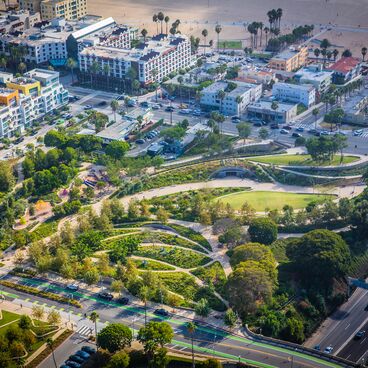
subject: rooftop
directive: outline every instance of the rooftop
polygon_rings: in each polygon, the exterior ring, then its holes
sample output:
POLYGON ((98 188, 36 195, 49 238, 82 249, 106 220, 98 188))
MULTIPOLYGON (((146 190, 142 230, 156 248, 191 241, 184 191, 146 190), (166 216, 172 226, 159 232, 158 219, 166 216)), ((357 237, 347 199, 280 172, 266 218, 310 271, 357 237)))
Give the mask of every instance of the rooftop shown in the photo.
POLYGON ((301 90, 312 91, 314 88, 314 86, 309 84, 301 84, 283 83, 282 83, 279 82, 274 84, 274 88, 276 89, 278 87, 284 87, 290 89, 301 90))
POLYGON ((95 135, 104 139, 113 140, 120 140, 124 139, 125 135, 129 133, 134 127, 136 123, 131 121, 127 121, 125 120, 121 122, 117 122, 111 125, 97 134, 95 135))
POLYGON ((4 96, 2 97, 7 96, 13 94, 14 94, 15 91, 13 89, 5 88, 0 88, 0 96, 4 96))
POLYGON ((50 77, 57 77, 59 76, 59 72, 46 69, 40 69, 36 68, 38 69, 34 69, 24 74, 27 76, 27 77, 37 79, 46 79, 50 77))
POLYGON ((300 69, 295 75, 295 77, 300 79, 304 79, 322 82, 323 81, 327 78, 331 76, 333 73, 332 71, 321 71, 317 69, 308 67, 307 67, 300 69))
POLYGON ((271 106, 273 101, 265 100, 260 100, 257 102, 253 103, 248 106, 248 108, 256 108, 266 110, 270 110, 278 112, 283 112, 281 113, 287 112, 293 109, 297 108, 297 104, 286 103, 282 102, 278 102, 278 108, 275 110, 271 109, 271 106))
POLYGON ((36 80, 32 78, 22 77, 18 77, 11 80, 11 83, 19 85, 24 85, 33 84, 37 82, 36 80))
POLYGON ((359 59, 352 57, 343 57, 331 66, 330 65, 329 69, 336 72, 344 73, 348 73, 360 63, 359 59))

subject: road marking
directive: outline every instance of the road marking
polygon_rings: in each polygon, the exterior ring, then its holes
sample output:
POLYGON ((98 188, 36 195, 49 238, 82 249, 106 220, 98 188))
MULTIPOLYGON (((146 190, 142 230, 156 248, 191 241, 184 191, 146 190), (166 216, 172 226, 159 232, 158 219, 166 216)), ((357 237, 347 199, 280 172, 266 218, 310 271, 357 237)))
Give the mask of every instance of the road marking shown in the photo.
POLYGON ((363 344, 366 339, 366 336, 360 343, 360 345, 363 344))
POLYGON ((179 349, 179 351, 183 351, 183 350, 187 349, 187 347, 183 347, 179 349))
POLYGON ((92 333, 92 329, 89 327, 85 325, 82 325, 76 332, 79 334, 84 336, 88 336, 92 333))
POLYGON ((345 328, 345 330, 347 330, 351 324, 349 323, 345 328))

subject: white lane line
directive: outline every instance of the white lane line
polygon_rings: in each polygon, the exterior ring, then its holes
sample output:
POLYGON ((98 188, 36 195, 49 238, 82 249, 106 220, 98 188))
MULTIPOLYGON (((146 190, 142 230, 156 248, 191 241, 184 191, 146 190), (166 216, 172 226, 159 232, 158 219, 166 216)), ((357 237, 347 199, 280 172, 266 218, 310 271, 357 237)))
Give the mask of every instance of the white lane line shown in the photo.
POLYGON ((347 330, 351 324, 350 322, 345 328, 345 330, 347 330))
POLYGON ((360 343, 360 345, 363 344, 366 339, 366 336, 360 343))

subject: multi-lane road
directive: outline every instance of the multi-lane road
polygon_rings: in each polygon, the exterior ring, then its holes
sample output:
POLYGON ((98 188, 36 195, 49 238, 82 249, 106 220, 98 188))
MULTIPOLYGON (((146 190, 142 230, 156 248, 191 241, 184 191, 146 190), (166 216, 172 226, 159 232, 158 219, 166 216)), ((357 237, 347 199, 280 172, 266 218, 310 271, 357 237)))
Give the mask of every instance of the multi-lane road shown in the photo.
MULTIPOLYGON (((315 367, 339 367, 339 364, 312 356, 304 354, 300 351, 270 345, 256 341, 241 334, 232 334, 219 328, 197 321, 197 326, 194 336, 194 348, 195 352, 235 361, 247 362, 263 368, 284 367, 298 367, 302 368, 315 367)), ((99 314, 100 321, 99 328, 105 323, 117 322, 124 323, 136 331, 144 325, 144 308, 138 304, 120 305, 115 302, 100 300, 97 295, 86 290, 80 290, 74 293, 74 298, 79 300, 83 306, 82 310, 23 293, 2 286, 1 291, 7 298, 24 305, 32 303, 37 303, 53 309, 60 310, 69 314, 69 319, 77 325, 76 329, 81 332, 90 329, 90 321, 85 318, 83 314, 95 311, 99 314)), ((175 333, 173 341, 168 347, 172 349, 189 353, 191 349, 191 340, 185 325, 190 320, 176 313, 167 318, 156 316, 150 307, 147 314, 149 320, 166 320, 172 327, 175 333)), ((6 275, 4 279, 11 279, 11 281, 70 296, 70 292, 66 292, 63 285, 56 283, 51 283, 45 280, 21 279, 6 275)))

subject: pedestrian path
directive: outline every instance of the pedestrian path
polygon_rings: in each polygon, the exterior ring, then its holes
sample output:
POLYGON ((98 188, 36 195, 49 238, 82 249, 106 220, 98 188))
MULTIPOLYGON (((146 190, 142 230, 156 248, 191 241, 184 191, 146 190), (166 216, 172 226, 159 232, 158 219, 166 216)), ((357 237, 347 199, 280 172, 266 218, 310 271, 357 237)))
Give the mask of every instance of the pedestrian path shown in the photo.
POLYGON ((81 335, 86 337, 90 336, 93 332, 91 328, 85 325, 82 325, 76 332, 81 335))

